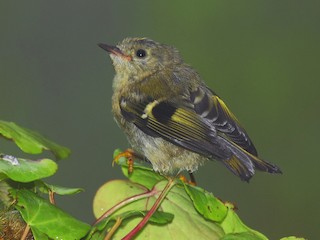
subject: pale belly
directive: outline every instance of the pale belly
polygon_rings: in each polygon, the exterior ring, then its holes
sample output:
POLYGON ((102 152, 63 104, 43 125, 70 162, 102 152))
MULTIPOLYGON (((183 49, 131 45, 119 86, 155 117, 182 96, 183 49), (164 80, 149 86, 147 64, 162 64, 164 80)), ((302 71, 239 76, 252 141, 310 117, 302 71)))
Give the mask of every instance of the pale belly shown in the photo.
POLYGON ((135 131, 134 137, 128 138, 134 150, 138 152, 144 156, 150 161, 152 165, 154 170, 166 174, 174 174, 186 170, 192 172, 197 170, 199 165, 203 165, 207 158, 178 146, 175 145, 159 137, 153 137, 148 135, 144 133, 132 124, 130 124, 131 131, 135 131))
POLYGON ((209 159, 198 154, 175 145, 159 137, 154 137, 146 134, 135 126, 134 124, 128 122, 121 116, 119 104, 119 98, 116 94, 113 97, 113 113, 116 121, 121 129, 125 132, 133 150, 147 158, 151 163, 154 170, 166 174, 175 174, 185 170, 192 172, 197 170, 199 166, 205 164, 203 163, 209 159))

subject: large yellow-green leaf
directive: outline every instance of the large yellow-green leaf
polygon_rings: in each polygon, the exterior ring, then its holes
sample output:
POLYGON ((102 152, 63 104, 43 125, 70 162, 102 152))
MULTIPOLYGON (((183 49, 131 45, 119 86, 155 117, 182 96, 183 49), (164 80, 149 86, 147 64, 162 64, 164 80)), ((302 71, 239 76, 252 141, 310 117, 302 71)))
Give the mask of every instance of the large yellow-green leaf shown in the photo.
MULTIPOLYGON (((175 185, 160 206, 159 211, 170 213, 174 215, 173 221, 167 224, 163 225, 152 224, 148 223, 139 234, 139 239, 187 239, 220 239, 224 234, 222 228, 217 224, 202 217, 195 209, 192 202, 182 186, 180 185, 175 185)), ((98 191, 94 200, 94 213, 96 217, 100 217, 105 211, 130 196, 145 193, 149 191, 146 187, 129 181, 121 180, 115 180, 105 183, 98 191)), ((127 211, 138 210, 142 211, 149 210, 168 181, 164 180, 157 183, 154 187, 152 191, 156 191, 154 195, 134 202, 122 208, 115 213, 116 215, 127 211)), ((142 217, 137 217, 128 222, 117 231, 113 239, 120 239, 123 237, 138 224, 142 217)))
MULTIPOLYGON (((237 214, 235 213, 231 204, 222 202, 210 193, 199 187, 194 187, 175 179, 176 182, 164 199, 159 207, 158 211, 168 213, 174 216, 172 222, 163 225, 159 225, 149 222, 137 235, 139 239, 217 239, 238 239, 263 240, 268 239, 262 234, 253 230, 242 223, 237 214)), ((147 167, 135 163, 133 173, 128 174, 128 167, 124 158, 120 158, 118 162, 122 167, 123 173, 127 176, 129 180, 115 180, 105 183, 98 191, 94 200, 94 213, 97 218, 101 216, 108 218, 108 227, 96 239, 103 239, 104 235, 112 228, 109 219, 115 219, 123 213, 134 211, 148 211, 153 205, 168 182, 166 178, 153 171, 147 167)), ((128 221, 122 222, 121 226, 116 231, 113 239, 120 239, 127 235, 141 221, 142 217, 136 217, 128 221)))

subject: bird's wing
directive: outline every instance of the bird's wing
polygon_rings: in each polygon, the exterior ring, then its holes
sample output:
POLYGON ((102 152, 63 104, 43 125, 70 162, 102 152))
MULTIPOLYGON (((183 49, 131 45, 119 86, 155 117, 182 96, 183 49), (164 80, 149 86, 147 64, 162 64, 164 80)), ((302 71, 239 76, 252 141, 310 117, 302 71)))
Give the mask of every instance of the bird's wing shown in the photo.
POLYGON ((253 144, 245 130, 241 126, 239 122, 226 105, 217 95, 210 90, 204 87, 200 86, 190 92, 190 100, 194 107, 195 112, 203 118, 210 122, 211 125, 215 128, 219 135, 221 135, 225 138, 234 143, 243 149, 255 156, 257 156, 257 152, 253 144))
POLYGON ((146 101, 134 102, 124 98, 120 100, 121 113, 126 120, 132 123, 142 131, 147 134, 156 137, 160 137, 174 144, 207 157, 221 160, 226 166, 231 171, 242 179, 247 181, 253 176, 255 167, 262 171, 271 172, 281 172, 277 166, 262 160, 258 158, 256 150, 244 129, 239 124, 237 120, 219 97, 204 87, 199 87, 185 96, 177 96, 177 98, 171 101, 165 100, 146 99, 146 101))
POLYGON ((179 107, 174 102, 163 100, 164 101, 150 99, 140 102, 132 102, 123 98, 122 98, 120 102, 121 113, 126 120, 136 125, 140 130, 149 135, 156 137, 160 137, 172 143, 202 155, 209 158, 223 159, 231 157, 231 153, 220 143, 216 137, 216 133, 215 129, 210 127, 195 111, 184 106, 179 107))

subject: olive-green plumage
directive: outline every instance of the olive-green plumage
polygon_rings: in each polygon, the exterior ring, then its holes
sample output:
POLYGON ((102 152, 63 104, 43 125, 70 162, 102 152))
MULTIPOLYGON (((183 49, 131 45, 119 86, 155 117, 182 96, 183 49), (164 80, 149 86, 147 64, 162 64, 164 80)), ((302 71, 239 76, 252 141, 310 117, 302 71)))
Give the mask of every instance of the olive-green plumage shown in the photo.
POLYGON ((173 47, 145 38, 126 38, 116 46, 102 44, 98 45, 108 51, 112 60, 116 73, 113 84, 112 110, 116 120, 127 136, 134 150, 146 157, 151 163, 154 169, 165 174, 171 174, 186 170, 193 172, 208 159, 215 159, 224 163, 226 167, 243 180, 247 181, 254 175, 255 169, 272 173, 281 173, 280 169, 275 165, 258 158, 256 150, 248 135, 221 99, 211 90, 207 87, 198 74, 192 67, 184 63, 178 51, 173 47))

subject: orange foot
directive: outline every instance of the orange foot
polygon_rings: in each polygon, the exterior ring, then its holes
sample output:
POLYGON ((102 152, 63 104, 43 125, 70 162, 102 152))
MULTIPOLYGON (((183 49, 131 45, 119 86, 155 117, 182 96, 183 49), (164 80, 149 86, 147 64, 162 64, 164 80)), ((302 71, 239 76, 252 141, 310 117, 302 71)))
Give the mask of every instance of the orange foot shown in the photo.
POLYGON ((136 156, 136 155, 132 149, 126 149, 125 151, 119 154, 113 159, 112 166, 114 166, 114 163, 118 163, 119 159, 122 157, 128 158, 127 159, 128 169, 128 173, 129 175, 132 174, 133 170, 134 159, 136 156))
POLYGON ((188 173, 190 174, 190 180, 189 180, 183 175, 179 175, 179 179, 184 182, 191 185, 195 186, 197 185, 194 177, 192 173, 188 173))

